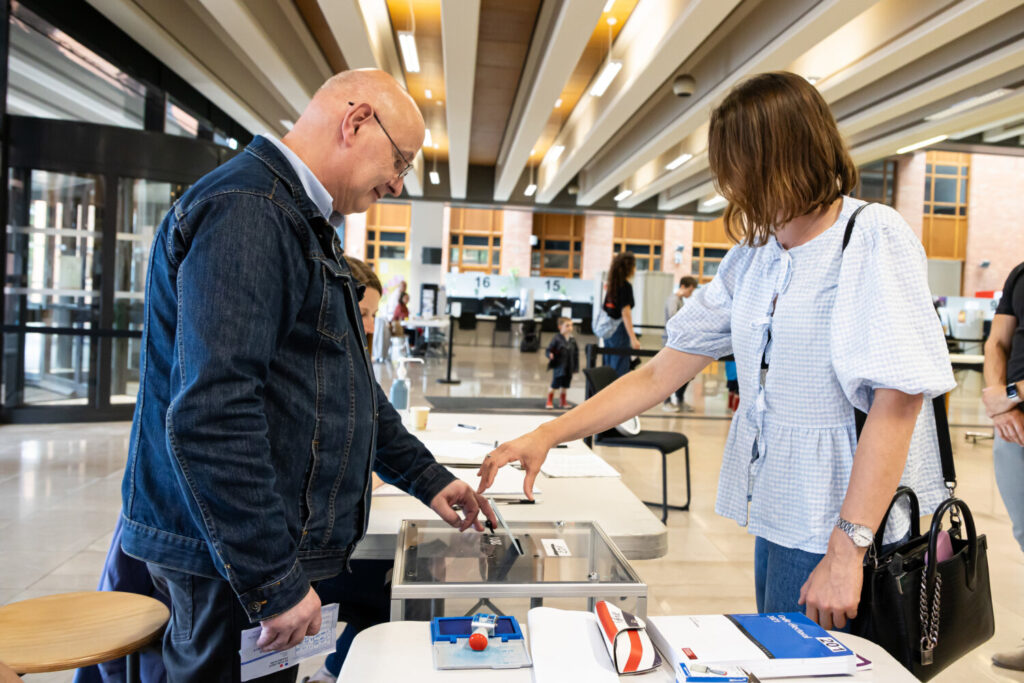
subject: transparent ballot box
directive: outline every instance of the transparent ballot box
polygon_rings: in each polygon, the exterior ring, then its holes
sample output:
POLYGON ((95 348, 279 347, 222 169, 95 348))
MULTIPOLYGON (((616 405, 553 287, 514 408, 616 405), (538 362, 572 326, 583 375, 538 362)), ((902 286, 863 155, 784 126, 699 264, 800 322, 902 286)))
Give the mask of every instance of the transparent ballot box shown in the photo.
POLYGON ((392 580, 391 621, 428 619, 437 616, 460 616, 480 612, 515 616, 524 622, 528 609, 543 605, 566 609, 591 610, 596 600, 606 600, 635 615, 646 616, 647 586, 601 528, 595 522, 511 522, 508 526, 511 536, 499 527, 495 532, 468 530, 461 533, 440 520, 404 520, 400 529, 392 580), (512 542, 513 536, 522 552, 512 542))

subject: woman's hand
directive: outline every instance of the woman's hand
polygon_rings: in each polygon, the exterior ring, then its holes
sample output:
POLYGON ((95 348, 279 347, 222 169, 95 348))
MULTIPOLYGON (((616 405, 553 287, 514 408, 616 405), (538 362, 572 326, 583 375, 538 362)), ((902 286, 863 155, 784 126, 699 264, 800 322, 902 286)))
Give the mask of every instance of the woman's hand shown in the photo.
POLYGON ((477 474, 482 478, 477 492, 482 493, 493 484, 499 468, 515 460, 521 462, 525 471, 524 484, 524 493, 529 500, 533 500, 532 490, 534 482, 549 451, 555 444, 550 443, 540 434, 538 429, 503 444, 486 456, 477 474))
POLYGON ((636 336, 632 336, 630 341, 632 349, 639 349, 642 347, 641 346, 640 342, 636 336))
POLYGON ((866 549, 857 547, 847 535, 837 528, 833 530, 827 553, 801 588, 799 604, 806 606, 806 616, 826 629, 843 628, 848 620, 857 617, 863 580, 863 559, 866 549))

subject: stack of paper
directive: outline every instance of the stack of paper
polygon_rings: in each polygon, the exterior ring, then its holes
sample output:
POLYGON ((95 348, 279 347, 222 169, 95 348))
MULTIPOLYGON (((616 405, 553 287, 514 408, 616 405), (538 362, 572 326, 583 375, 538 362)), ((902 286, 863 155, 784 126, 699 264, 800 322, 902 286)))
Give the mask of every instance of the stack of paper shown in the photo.
MULTIPOLYGON (((487 496, 520 496, 525 497, 523 492, 525 472, 507 467, 498 469, 494 482, 491 487, 487 489, 487 496)), ((480 478, 473 469, 453 468, 448 466, 448 471, 456 477, 468 483, 475 490, 479 487, 480 478)), ((403 491, 391 485, 384 485, 373 491, 373 496, 386 496, 405 495, 403 491)), ((532 490, 534 495, 541 492, 535 482, 532 490)))
POLYGON ((589 612, 563 610, 545 607, 530 609, 527 616, 528 628, 527 632, 533 661, 533 683, 564 683, 568 681, 585 681, 589 683, 618 683, 619 679, 603 642, 595 615, 589 612))
POLYGON ((439 463, 446 465, 480 465, 487 454, 494 450, 494 442, 429 439, 424 439, 423 443, 434 456, 439 463))

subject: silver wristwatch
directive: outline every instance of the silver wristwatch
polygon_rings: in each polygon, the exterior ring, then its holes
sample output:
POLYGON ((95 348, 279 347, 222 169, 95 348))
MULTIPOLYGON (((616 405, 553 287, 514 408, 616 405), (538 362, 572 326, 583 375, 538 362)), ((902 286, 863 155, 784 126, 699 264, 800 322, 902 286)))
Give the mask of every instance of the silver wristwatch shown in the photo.
POLYGON ((868 547, 874 542, 874 533, 869 527, 853 523, 849 521, 839 518, 836 526, 850 537, 853 542, 857 547, 864 548, 868 547))

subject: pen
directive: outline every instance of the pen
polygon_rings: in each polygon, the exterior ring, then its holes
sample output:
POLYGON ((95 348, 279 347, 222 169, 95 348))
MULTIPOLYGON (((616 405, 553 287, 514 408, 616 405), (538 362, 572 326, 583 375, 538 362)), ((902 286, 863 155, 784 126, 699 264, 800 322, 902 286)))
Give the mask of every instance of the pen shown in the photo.
POLYGON ((559 444, 554 447, 555 448, 559 448, 564 449, 568 448, 568 444, 559 444))
POLYGON ((472 425, 457 423, 457 427, 476 431, 480 429, 480 427, 472 425))
POLYGON ((537 500, 522 499, 517 500, 500 500, 494 501, 498 504, 517 505, 531 505, 536 504, 537 500))

